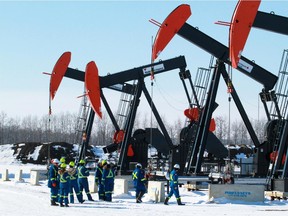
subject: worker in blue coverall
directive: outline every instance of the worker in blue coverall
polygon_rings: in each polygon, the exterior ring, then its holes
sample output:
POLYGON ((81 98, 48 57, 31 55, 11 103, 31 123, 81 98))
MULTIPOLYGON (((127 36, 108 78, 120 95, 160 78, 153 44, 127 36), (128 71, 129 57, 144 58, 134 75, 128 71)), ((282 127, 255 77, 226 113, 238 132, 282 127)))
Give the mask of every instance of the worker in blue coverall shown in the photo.
POLYGON ((48 175, 48 187, 50 188, 51 198, 51 206, 58 206, 58 204, 56 203, 58 200, 58 191, 59 187, 58 176, 58 166, 60 162, 57 158, 51 160, 51 165, 49 166, 48 175))
POLYGON ((107 162, 106 160, 103 160, 99 162, 96 168, 95 175, 95 182, 98 187, 98 194, 99 200, 105 200, 105 195, 104 184, 102 184, 103 167, 104 166, 108 163, 107 162))
POLYGON ((77 198, 79 203, 83 203, 84 202, 82 194, 79 189, 78 182, 78 173, 76 167, 75 169, 75 164, 72 160, 69 164, 69 168, 67 169, 68 173, 70 176, 69 194, 70 199, 70 203, 74 203, 74 194, 73 190, 75 191, 76 195, 77 198))
POLYGON ((112 165, 108 163, 103 167, 102 184, 104 185, 105 195, 105 201, 111 202, 112 200, 112 195, 114 188, 114 182, 115 174, 114 169, 110 166, 112 165))
POLYGON ((88 181, 89 171, 85 166, 85 159, 84 161, 83 159, 79 161, 78 174, 78 183, 81 195, 83 197, 82 193, 84 188, 85 191, 87 196, 87 197, 89 201, 95 201, 92 198, 92 197, 89 190, 89 185, 88 181))
POLYGON ((139 162, 138 164, 137 162, 136 167, 132 174, 132 178, 135 190, 136 190, 136 203, 140 203, 142 202, 142 198, 144 194, 145 194, 147 190, 146 191, 147 180, 145 176, 145 172, 142 168, 142 166, 139 162))
POLYGON ((186 205, 181 202, 181 198, 179 194, 178 177, 178 172, 180 168, 179 164, 175 164, 173 168, 174 168, 170 173, 169 183, 170 189, 170 191, 168 195, 165 199, 164 204, 167 205, 169 200, 172 197, 173 193, 176 198, 178 205, 186 205))
POLYGON ((67 171, 66 168, 66 164, 64 163, 62 163, 58 172, 59 176, 59 181, 60 183, 59 188, 59 192, 60 200, 59 198, 60 207, 64 207, 63 203, 63 199, 64 201, 65 207, 69 207, 68 202, 69 189, 70 181, 70 176, 67 171))

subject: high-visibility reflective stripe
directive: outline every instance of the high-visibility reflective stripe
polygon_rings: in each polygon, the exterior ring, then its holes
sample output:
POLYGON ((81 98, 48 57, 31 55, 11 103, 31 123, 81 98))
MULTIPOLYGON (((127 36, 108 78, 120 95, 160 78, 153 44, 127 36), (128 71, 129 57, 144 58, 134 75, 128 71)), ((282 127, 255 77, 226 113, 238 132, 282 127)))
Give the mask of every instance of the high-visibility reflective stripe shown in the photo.
POLYGON ((103 170, 102 169, 98 167, 98 169, 101 173, 102 174, 103 174, 103 170))
POLYGON ((81 167, 79 167, 78 170, 78 178, 87 178, 87 176, 84 176, 81 171, 81 167))
POLYGON ((133 180, 136 179, 138 179, 137 174, 137 172, 133 172, 132 175, 133 180))
POLYGON ((174 181, 173 176, 174 175, 170 174, 170 181, 176 184, 177 182, 178 184, 178 181, 174 181))
MULTIPOLYGON (((64 176, 62 175, 60 175, 60 182, 62 183, 66 183, 68 181, 62 177, 64 176)), ((67 177, 66 176, 66 178, 67 178, 67 177)), ((68 178, 69 178, 69 177, 68 176, 68 178)))
MULTIPOLYGON (((54 176, 58 176, 57 175, 57 172, 54 166, 52 167, 54 172, 54 176)), ((49 178, 52 180, 56 180, 56 177, 54 178, 49 178)))
POLYGON ((142 178, 144 179, 141 179, 141 181, 146 181, 146 178, 142 178))
POLYGON ((108 176, 107 174, 106 178, 113 178, 114 176, 114 175, 112 171, 113 170, 110 170, 108 176))

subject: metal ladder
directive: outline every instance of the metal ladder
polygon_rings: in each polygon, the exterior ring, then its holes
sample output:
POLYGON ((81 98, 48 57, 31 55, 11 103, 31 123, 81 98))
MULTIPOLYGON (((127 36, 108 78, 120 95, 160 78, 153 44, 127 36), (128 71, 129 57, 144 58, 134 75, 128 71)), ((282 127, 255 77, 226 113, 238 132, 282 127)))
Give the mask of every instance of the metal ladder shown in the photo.
POLYGON ((121 94, 119 103, 117 111, 117 116, 116 120, 118 124, 120 129, 123 130, 125 126, 126 120, 129 114, 131 107, 132 109, 132 104, 131 104, 134 98, 136 92, 135 90, 137 83, 136 85, 136 80, 134 80, 133 85, 134 87, 133 92, 129 93, 123 92, 121 94))
MULTIPOLYGON (((201 111, 206 100, 207 94, 207 89, 211 79, 211 71, 214 59, 213 55, 210 60, 209 68, 207 68, 199 67, 197 70, 194 83, 195 83, 194 86, 200 108, 199 116, 201 115, 201 111)), ((188 174, 193 167, 191 165, 191 159, 193 155, 193 152, 196 135, 199 127, 199 122, 195 122, 189 126, 192 127, 192 134, 190 146, 189 146, 186 159, 184 171, 185 174, 188 174)), ((197 104, 192 94, 191 100, 192 102, 192 107, 196 107, 197 104)), ((188 122, 187 119, 186 122, 188 122)))
MULTIPOLYGON (((275 128, 275 137, 273 141, 273 152, 278 152, 279 149, 284 147, 285 143, 281 142, 283 134, 283 130, 287 121, 286 114, 287 116, 288 90, 288 51, 287 49, 283 51, 278 77, 278 80, 275 87, 275 94, 277 102, 271 104, 270 111, 270 119, 277 121, 275 128)), ((284 171, 278 168, 280 167, 276 167, 276 159, 278 155, 274 154, 274 160, 270 160, 269 166, 266 179, 266 184, 269 190, 271 187, 271 182, 272 178, 284 171)), ((282 158, 279 159, 282 160, 282 158)))
POLYGON ((78 114, 77 121, 75 127, 75 134, 74 143, 78 143, 79 145, 76 161, 78 161, 78 160, 80 156, 80 151, 82 147, 83 143, 83 139, 87 138, 86 137, 86 134, 85 134, 87 122, 88 115, 90 108, 90 104, 86 95, 85 94, 82 98, 78 114))

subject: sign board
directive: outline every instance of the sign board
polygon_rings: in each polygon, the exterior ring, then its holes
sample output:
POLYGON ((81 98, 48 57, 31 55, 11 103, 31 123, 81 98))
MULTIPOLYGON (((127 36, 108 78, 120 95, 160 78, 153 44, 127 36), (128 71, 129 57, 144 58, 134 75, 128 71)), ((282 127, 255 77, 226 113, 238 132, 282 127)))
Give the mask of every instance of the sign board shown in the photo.
POLYGON ((238 184, 210 184, 209 187, 209 200, 212 198, 224 198, 232 200, 238 200, 250 202, 264 202, 264 196, 265 186, 263 185, 258 185, 238 184))

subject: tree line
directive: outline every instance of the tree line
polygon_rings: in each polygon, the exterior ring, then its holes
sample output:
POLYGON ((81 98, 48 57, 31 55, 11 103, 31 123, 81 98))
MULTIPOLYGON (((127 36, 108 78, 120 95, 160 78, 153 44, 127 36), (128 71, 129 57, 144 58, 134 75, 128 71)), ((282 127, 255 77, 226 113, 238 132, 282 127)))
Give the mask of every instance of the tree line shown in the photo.
MULTIPOLYGON (((0 144, 8 144, 26 142, 60 142, 77 143, 81 142, 82 136, 81 138, 82 133, 79 127, 79 116, 75 113, 69 113, 69 112, 51 115, 35 116, 28 115, 21 118, 19 117, 10 117, 3 110, 0 114, 0 144)), ((240 144, 253 145, 244 123, 240 120, 235 120, 229 124, 227 116, 215 116, 216 128, 215 135, 221 140, 223 144, 240 144)), ((92 145, 103 146, 111 144, 115 130, 109 116, 104 111, 102 120, 94 118, 93 127, 89 143, 92 145)), ((162 116, 162 120, 174 144, 179 144, 179 138, 181 130, 185 126, 185 122, 179 119, 174 122, 170 123, 162 116)), ((138 113, 135 119, 134 129, 143 129, 153 127, 158 127, 157 122, 148 116, 150 115, 138 113)), ((267 121, 265 119, 257 120, 252 119, 251 123, 260 142, 263 142, 265 138, 265 125, 267 121)))

